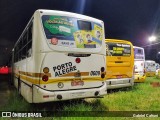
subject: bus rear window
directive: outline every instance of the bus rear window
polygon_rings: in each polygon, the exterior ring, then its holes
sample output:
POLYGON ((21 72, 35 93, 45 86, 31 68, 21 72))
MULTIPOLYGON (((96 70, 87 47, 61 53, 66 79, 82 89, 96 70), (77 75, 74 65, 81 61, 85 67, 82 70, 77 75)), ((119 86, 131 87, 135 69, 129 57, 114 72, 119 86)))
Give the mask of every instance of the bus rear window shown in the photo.
POLYGON ((64 16, 46 15, 43 15, 42 18, 42 22, 46 38, 49 43, 49 45, 53 47, 56 46, 61 46, 73 48, 97 48, 101 47, 104 34, 103 32, 102 25, 99 24, 94 22, 95 21, 89 21, 85 20, 85 21, 78 18, 76 18, 64 16))
POLYGON ((111 43, 107 42, 106 45, 106 55, 109 56, 130 56, 131 54, 131 45, 127 44, 119 43, 111 43))
POLYGON ((144 59, 144 54, 143 49, 138 48, 134 48, 134 58, 137 59, 144 59))
POLYGON ((91 26, 91 22, 83 21, 79 20, 77 21, 78 23, 78 28, 81 30, 88 30, 86 31, 91 30, 92 30, 91 26))

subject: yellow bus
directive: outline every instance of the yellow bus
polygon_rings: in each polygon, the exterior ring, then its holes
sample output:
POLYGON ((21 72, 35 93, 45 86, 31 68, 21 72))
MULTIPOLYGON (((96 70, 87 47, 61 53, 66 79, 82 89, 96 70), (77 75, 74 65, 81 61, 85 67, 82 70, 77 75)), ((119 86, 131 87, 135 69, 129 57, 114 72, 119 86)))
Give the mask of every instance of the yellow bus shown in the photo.
POLYGON ((134 82, 144 82, 146 78, 145 70, 144 65, 145 67, 145 55, 144 48, 136 46, 133 46, 134 50, 134 66, 135 70, 134 77, 134 82))
POLYGON ((133 46, 131 42, 123 40, 111 39, 106 39, 106 60, 107 60, 106 64, 106 68, 107 70, 106 75, 107 89, 112 89, 125 87, 129 87, 134 85, 134 73, 133 75, 134 69, 134 55, 133 46))
POLYGON ((13 54, 12 65, 14 76, 13 82, 19 93, 30 103, 40 103, 45 102, 66 100, 82 98, 94 97, 98 97, 106 94, 106 84, 105 80, 106 66, 106 53, 105 51, 106 47, 105 42, 104 25, 103 21, 87 16, 82 15, 68 12, 51 10, 37 10, 32 17, 21 35, 15 45, 13 50, 13 54))
POLYGON ((145 63, 146 76, 148 77, 152 77, 156 75, 156 62, 152 60, 146 60, 145 63))

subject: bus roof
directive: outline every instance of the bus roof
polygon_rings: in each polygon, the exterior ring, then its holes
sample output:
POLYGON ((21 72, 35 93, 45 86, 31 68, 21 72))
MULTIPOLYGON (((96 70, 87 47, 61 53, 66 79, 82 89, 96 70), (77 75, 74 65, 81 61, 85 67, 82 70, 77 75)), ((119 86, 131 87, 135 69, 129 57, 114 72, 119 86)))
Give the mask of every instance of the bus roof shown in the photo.
POLYGON ((126 42, 130 44, 132 44, 130 41, 117 39, 105 39, 105 42, 126 42))
POLYGON ((155 61, 151 60, 145 60, 145 62, 154 62, 155 64, 155 61))
POLYGON ((65 11, 51 10, 43 9, 39 9, 35 11, 36 14, 36 12, 46 15, 58 15, 67 16, 79 18, 87 19, 93 21, 100 22, 98 23, 103 23, 103 21, 95 18, 80 14, 69 12, 65 11))
POLYGON ((133 46, 133 48, 145 49, 143 47, 133 46))

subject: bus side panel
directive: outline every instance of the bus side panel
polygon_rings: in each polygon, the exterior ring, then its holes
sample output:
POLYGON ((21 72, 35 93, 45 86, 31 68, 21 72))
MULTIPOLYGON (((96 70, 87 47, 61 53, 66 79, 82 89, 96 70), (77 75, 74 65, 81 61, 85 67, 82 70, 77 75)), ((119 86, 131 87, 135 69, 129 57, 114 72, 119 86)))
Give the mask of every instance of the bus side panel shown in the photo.
POLYGON ((22 90, 21 88, 21 95, 28 101, 26 102, 32 103, 32 87, 28 85, 23 82, 21 82, 21 86, 22 90))

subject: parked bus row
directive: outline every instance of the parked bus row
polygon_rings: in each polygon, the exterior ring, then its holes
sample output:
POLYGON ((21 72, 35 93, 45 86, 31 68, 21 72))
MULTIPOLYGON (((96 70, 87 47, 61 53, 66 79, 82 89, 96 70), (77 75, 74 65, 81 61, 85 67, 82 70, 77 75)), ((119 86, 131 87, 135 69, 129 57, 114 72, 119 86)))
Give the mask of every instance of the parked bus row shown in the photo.
POLYGON ((149 65, 147 61, 145 64, 145 54, 143 48, 133 46, 131 42, 125 40, 105 39, 104 25, 103 21, 83 15, 67 12, 51 10, 37 10, 32 17, 13 48, 11 66, 12 66, 11 83, 14 84, 17 89, 19 94, 23 96, 29 103, 41 103, 45 102, 66 100, 73 99, 95 97, 100 97, 107 94, 107 89, 112 89, 126 87, 132 87, 135 82, 144 82, 147 75, 152 73, 148 73, 151 65, 149 65))

